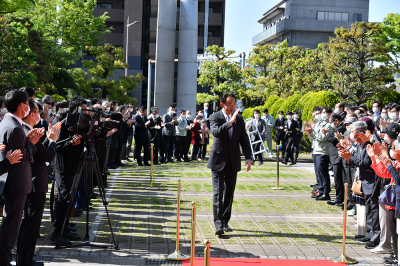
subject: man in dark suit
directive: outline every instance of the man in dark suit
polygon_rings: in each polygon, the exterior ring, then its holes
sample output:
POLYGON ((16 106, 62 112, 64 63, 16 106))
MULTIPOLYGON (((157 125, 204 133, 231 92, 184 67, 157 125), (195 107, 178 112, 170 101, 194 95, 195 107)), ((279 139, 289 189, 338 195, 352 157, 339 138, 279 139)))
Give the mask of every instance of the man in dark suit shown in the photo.
POLYGON ((299 126, 297 122, 292 119, 293 113, 289 110, 286 114, 287 119, 284 123, 284 130, 285 134, 284 139, 286 151, 286 155, 284 161, 282 163, 287 164, 289 160, 291 161, 289 165, 294 165, 293 149, 294 147, 295 139, 297 135, 299 130, 299 126))
POLYGON ((299 112, 295 111, 293 113, 293 120, 297 122, 299 128, 295 137, 294 148, 294 164, 298 163, 297 162, 298 156, 299 154, 301 141, 303 137, 303 133, 302 130, 303 124, 302 120, 299 116, 299 112))
POLYGON ((282 144, 282 157, 281 155, 282 161, 285 157, 285 149, 286 151, 285 143, 285 139, 284 141, 285 136, 284 127, 284 122, 287 120, 282 116, 284 115, 283 111, 279 111, 279 116, 276 120, 275 118, 274 126, 276 131, 275 132, 276 145, 282 144))
POLYGON ((327 139, 330 144, 329 149, 329 154, 330 162, 333 166, 334 178, 336 193, 336 200, 330 200, 326 202, 331 205, 343 206, 344 198, 344 180, 343 175, 344 171, 342 158, 338 156, 338 151, 337 146, 339 142, 335 135, 336 134, 345 134, 346 128, 342 118, 338 113, 332 113, 329 119, 331 124, 334 128, 334 134, 330 134, 329 130, 323 129, 321 130, 323 134, 325 134, 327 139))
POLYGON ((149 119, 150 122, 147 128, 148 130, 148 136, 150 143, 154 144, 153 149, 153 164, 155 165, 159 165, 159 159, 158 154, 161 142, 162 134, 161 122, 162 123, 160 116, 159 118, 159 110, 156 106, 151 109, 151 115, 149 119))
MULTIPOLYGON (((264 137, 267 129, 266 124, 264 120, 260 118, 260 111, 256 108, 253 112, 253 117, 254 117, 247 126, 248 126, 248 131, 251 132, 255 132, 251 134, 250 135, 251 141, 254 142, 260 140, 257 131, 257 129, 260 134, 262 142, 266 138, 264 137)), ((259 165, 263 165, 263 155, 264 154, 260 153, 255 155, 256 159, 258 156, 259 160, 259 165)), ((258 143, 253 145, 253 151, 254 153, 260 150, 261 144, 262 143, 258 143)), ((252 162, 254 163, 253 159, 252 162)))
POLYGON ((209 129, 210 127, 210 123, 209 119, 210 117, 213 113, 213 112, 212 108, 209 108, 209 103, 204 103, 203 115, 203 119, 206 120, 207 126, 209 129))
MULTIPOLYGON (((186 150, 185 154, 188 154, 190 149, 192 134, 192 130, 194 126, 194 121, 190 119, 192 118, 191 111, 187 110, 189 111, 186 111, 186 116, 187 124, 190 125, 190 129, 187 131, 186 142, 187 140, 186 150)), ((189 161, 191 160, 190 158, 189 161)))
POLYGON ((227 93, 222 96, 220 103, 222 110, 213 114, 210 118, 211 133, 214 137, 214 141, 211 149, 207 167, 211 169, 212 174, 213 192, 213 213, 216 230, 215 235, 223 235, 225 231, 232 231, 228 224, 231 217, 232 204, 237 176, 237 172, 241 171, 240 152, 239 144, 241 146, 246 159, 247 173, 251 167, 251 149, 249 139, 245 129, 245 122, 242 116, 238 115, 239 109, 234 113, 236 99, 233 93, 227 93))
POLYGON ((367 123, 363 121, 357 121, 352 124, 351 131, 353 139, 351 140, 357 142, 357 151, 353 154, 347 150, 343 149, 339 151, 339 156, 343 158, 348 162, 350 167, 358 167, 358 178, 362 181, 362 185, 361 185, 365 200, 365 206, 367 230, 364 238, 357 240, 360 242, 366 243, 366 246, 373 247, 378 245, 380 240, 379 210, 379 202, 378 198, 372 196, 375 185, 376 176, 374 171, 371 167, 372 161, 366 150, 368 145, 371 144, 368 137, 364 136, 367 130, 367 123))
POLYGON ((163 116, 163 121, 164 125, 163 132, 163 148, 165 155, 164 157, 163 155, 163 161, 168 162, 173 162, 172 156, 173 154, 173 149, 175 141, 176 133, 176 129, 175 127, 177 123, 177 117, 175 108, 171 105, 168 110, 168 113, 163 116))
MULTIPOLYGON (((58 133, 61 127, 61 123, 59 123, 55 126, 50 128, 47 132, 47 137, 43 145, 39 140, 36 144, 36 151, 30 164, 32 171, 32 190, 27 196, 24 211, 24 217, 21 224, 18 239, 17 257, 18 265, 35 265, 33 258, 36 242, 38 236, 44 208, 46 200, 46 193, 48 190, 48 178, 46 162, 51 162, 55 156, 56 152, 56 142, 58 133)), ((40 115, 38 107, 32 99, 29 99, 30 114, 23 119, 23 127, 26 135, 34 128, 32 127, 40 121, 40 115)))
POLYGON ((3 143, 6 147, 0 154, 0 161, 5 160, 7 152, 11 151, 20 150, 23 157, 18 165, 12 168, 8 173, 0 176, 0 185, 2 194, 5 201, 3 213, 3 220, 0 232, 0 261, 2 265, 9 266, 12 258, 11 251, 16 240, 22 217, 24 207, 27 196, 32 191, 32 176, 30 162, 36 150, 35 144, 44 133, 44 129, 36 129, 31 131, 26 135, 22 126, 22 118, 30 114, 30 110, 28 100, 28 95, 25 91, 13 90, 6 94, 5 101, 5 105, 9 113, 5 119, 0 123, 0 143, 3 143))
POLYGON ((379 101, 375 101, 373 104, 372 109, 373 113, 372 117, 374 122, 375 130, 375 132, 371 132, 371 134, 372 134, 379 130, 381 115, 382 103, 379 101))
POLYGON ((143 108, 139 108, 139 115, 136 116, 134 126, 135 124, 135 135, 136 151, 135 149, 137 162, 139 166, 143 166, 141 155, 141 151, 143 147, 144 154, 144 158, 143 158, 145 166, 149 166, 148 159, 149 161, 149 137, 147 131, 147 127, 150 123, 150 121, 145 121, 147 120, 144 116, 144 112, 143 108))
POLYGON ((335 106, 334 113, 338 114, 342 117, 342 121, 344 121, 347 115, 347 112, 345 111, 345 107, 344 103, 337 103, 335 106))

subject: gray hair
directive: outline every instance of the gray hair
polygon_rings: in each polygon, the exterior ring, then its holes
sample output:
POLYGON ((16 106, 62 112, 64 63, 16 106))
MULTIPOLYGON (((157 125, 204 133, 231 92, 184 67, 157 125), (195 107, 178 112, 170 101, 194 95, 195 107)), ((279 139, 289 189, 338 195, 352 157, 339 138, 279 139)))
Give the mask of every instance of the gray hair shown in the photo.
POLYGON ((363 121, 356 121, 358 122, 354 122, 351 126, 351 130, 354 130, 355 133, 361 133, 359 132, 365 133, 367 130, 367 123, 363 121))

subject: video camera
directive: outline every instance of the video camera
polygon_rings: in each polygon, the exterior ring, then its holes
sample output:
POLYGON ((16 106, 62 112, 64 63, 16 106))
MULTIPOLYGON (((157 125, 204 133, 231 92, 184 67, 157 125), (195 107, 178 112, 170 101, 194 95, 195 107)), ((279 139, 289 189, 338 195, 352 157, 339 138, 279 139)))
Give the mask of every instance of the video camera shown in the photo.
POLYGON ((115 128, 115 129, 122 130, 122 123, 119 121, 101 121, 101 118, 110 118, 111 115, 104 113, 100 108, 96 109, 82 109, 80 106, 77 111, 68 114, 66 124, 71 132, 86 137, 92 137, 101 135, 115 128))

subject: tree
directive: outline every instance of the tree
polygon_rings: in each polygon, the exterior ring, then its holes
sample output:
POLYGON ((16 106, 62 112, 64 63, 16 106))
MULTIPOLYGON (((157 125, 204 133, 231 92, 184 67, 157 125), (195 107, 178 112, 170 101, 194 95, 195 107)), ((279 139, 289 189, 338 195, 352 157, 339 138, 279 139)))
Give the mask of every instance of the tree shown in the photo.
POLYGON ((126 103, 136 104, 136 100, 128 95, 128 94, 138 87, 138 83, 143 81, 144 77, 139 73, 135 76, 120 76, 118 80, 113 79, 115 70, 123 70, 128 67, 128 64, 124 63, 124 51, 122 47, 116 47, 110 44, 106 44, 101 46, 89 46, 85 48, 91 55, 95 56, 95 60, 82 60, 83 68, 86 68, 91 77, 87 79, 87 73, 81 69, 75 69, 72 73, 79 85, 77 90, 75 92, 84 97, 93 97, 120 101, 126 103), (92 88, 92 87, 99 88, 96 93, 92 88))
POLYGON ((334 87, 334 91, 338 96, 340 101, 349 102, 353 102, 358 105, 365 102, 378 93, 390 90, 385 85, 389 82, 393 81, 392 68, 384 65, 374 66, 374 62, 378 60, 385 61, 390 60, 389 52, 389 48, 385 46, 385 41, 373 37, 382 34, 382 27, 380 24, 361 22, 355 22, 349 30, 342 27, 335 30, 336 37, 330 39, 329 47, 330 51, 329 57, 325 57, 324 61, 327 67, 327 71, 332 77, 332 83, 334 87))
POLYGON ((32 7, 34 0, 0 0, 0 14, 14 13, 15 12, 19 10, 25 10, 32 7))
POLYGON ((377 60, 383 63, 387 66, 392 68, 398 73, 400 73, 400 14, 395 14, 391 13, 383 20, 382 24, 382 34, 379 35, 378 38, 384 41, 386 46, 390 52, 390 57, 388 61, 385 56, 377 60))
POLYGON ((196 103, 199 105, 200 104, 206 103, 210 103, 210 102, 218 100, 218 96, 216 96, 206 93, 197 93, 196 103))

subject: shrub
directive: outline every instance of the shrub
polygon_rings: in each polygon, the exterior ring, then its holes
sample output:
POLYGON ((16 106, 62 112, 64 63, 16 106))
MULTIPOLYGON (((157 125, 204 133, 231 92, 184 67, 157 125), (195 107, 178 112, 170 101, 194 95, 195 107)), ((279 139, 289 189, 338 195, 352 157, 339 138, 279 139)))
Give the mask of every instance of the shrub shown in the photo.
POLYGON ((246 108, 242 115, 244 119, 248 119, 249 118, 253 115, 253 110, 256 108, 246 108))
POLYGON ((52 94, 54 95, 51 95, 53 99, 53 100, 57 101, 66 100, 66 98, 64 98, 64 97, 57 94, 52 94))
POLYGON ((274 118, 278 117, 278 113, 281 109, 282 111, 282 105, 284 104, 285 100, 286 99, 280 98, 278 99, 277 99, 273 105, 269 108, 269 114, 273 116, 274 118))
POLYGON ((317 92, 308 92, 308 93, 301 97, 298 101, 294 109, 294 110, 298 110, 303 111, 303 109, 308 100, 312 97, 313 97, 313 95, 317 92))
POLYGON ((294 94, 288 98, 284 103, 281 108, 282 111, 286 114, 287 111, 294 111, 296 110, 295 107, 300 99, 301 98, 300 95, 296 94, 294 94))
POLYGON ((35 98, 39 98, 40 99, 44 97, 45 95, 45 93, 40 91, 35 91, 35 98))
POLYGON ((400 101, 400 93, 394 90, 390 91, 388 91, 379 93, 372 99, 366 102, 367 106, 370 108, 372 108, 373 102, 377 100, 381 102, 384 105, 389 103, 398 102, 400 101))
POLYGON ((328 106, 332 108, 336 105, 335 104, 339 102, 339 100, 336 95, 332 92, 328 91, 321 91, 312 95, 307 102, 306 102, 302 111, 303 115, 303 121, 309 121, 312 117, 312 111, 315 106, 319 106, 322 107, 328 106))
POLYGON ((275 95, 270 95, 272 96, 269 96, 264 105, 263 108, 270 109, 275 102, 275 101, 279 99, 281 97, 279 97, 275 95))

